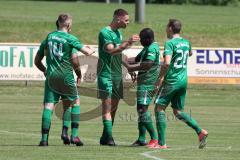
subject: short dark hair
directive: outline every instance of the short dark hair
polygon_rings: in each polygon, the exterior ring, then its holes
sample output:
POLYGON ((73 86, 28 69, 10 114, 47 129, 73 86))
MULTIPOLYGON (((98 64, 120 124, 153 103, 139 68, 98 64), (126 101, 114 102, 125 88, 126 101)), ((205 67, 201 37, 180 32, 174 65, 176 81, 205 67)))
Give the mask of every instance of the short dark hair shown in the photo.
POLYGON ((143 46, 148 46, 154 42, 154 31, 150 28, 145 28, 141 30, 140 33, 140 41, 143 46))
POLYGON ((116 9, 114 12, 113 16, 123 16, 128 15, 128 12, 126 10, 122 9, 116 9))
POLYGON ((168 27, 171 27, 174 34, 180 33, 181 29, 182 26, 180 21, 175 19, 169 19, 168 27))
POLYGON ((63 13, 59 15, 57 21, 57 23, 60 27, 60 25, 67 26, 69 25, 69 20, 72 20, 72 16, 70 14, 66 13, 63 13))

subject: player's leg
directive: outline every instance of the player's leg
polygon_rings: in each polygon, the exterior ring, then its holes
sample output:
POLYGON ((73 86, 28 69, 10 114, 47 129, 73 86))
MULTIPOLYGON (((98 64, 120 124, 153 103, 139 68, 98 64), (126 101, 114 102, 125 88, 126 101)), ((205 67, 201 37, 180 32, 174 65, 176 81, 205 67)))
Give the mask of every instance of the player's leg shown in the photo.
POLYGON ((155 113, 156 123, 158 135, 158 142, 160 146, 160 148, 167 148, 166 141, 166 126, 167 128, 166 117, 165 108, 167 107, 170 102, 170 101, 174 94, 174 88, 168 85, 162 85, 160 88, 158 93, 156 97, 155 104, 155 113))
POLYGON ((116 113, 116 112, 118 108, 119 100, 121 99, 113 98, 111 100, 111 111, 112 125, 113 126, 116 113))
POLYGON ((122 99, 123 99, 123 86, 122 79, 120 78, 115 78, 117 79, 113 79, 112 82, 112 87, 111 102, 111 110, 112 126, 114 123, 115 115, 118 108, 119 100, 122 99))
POLYGON ((63 123, 62 130, 61 139, 62 139, 64 144, 70 144, 70 139, 68 135, 68 129, 70 128, 71 124, 71 117, 72 107, 70 102, 65 100, 62 101, 63 105, 63 117, 62 115, 63 123))
POLYGON ((101 145, 105 145, 114 146, 115 144, 112 137, 112 123, 111 108, 112 88, 112 80, 108 78, 102 77, 98 77, 98 82, 97 80, 98 86, 98 98, 101 99, 102 118, 103 126, 103 130, 102 135, 100 139, 100 143, 101 145))
MULTIPOLYGON (((65 129, 70 127, 70 123, 71 123, 71 138, 70 142, 79 146, 83 145, 83 144, 80 140, 79 136, 78 135, 78 131, 80 119, 80 101, 78 93, 77 86, 71 84, 74 84, 74 78, 71 79, 65 80, 64 79, 65 84, 62 84, 62 94, 61 96, 63 100, 63 106, 67 109, 64 115, 66 116, 66 120, 67 127, 63 127, 63 132, 63 133, 67 134, 64 130, 65 129), (69 120, 70 117, 70 121, 69 120)), ((67 143, 69 142, 68 139, 70 138, 66 139, 65 139, 67 143)), ((61 134, 63 135, 65 134, 61 134)), ((64 123, 63 124, 64 126, 64 123)), ((68 135, 67 136, 68 138, 68 135)))
POLYGON ((39 146, 48 146, 48 140, 49 134, 51 123, 52 114, 54 107, 54 103, 44 103, 44 108, 42 114, 42 128, 41 130, 42 136, 39 146))
POLYGON ((146 146, 147 145, 146 140, 146 129, 143 123, 141 122, 140 121, 138 117, 138 127, 139 135, 137 140, 132 144, 130 145, 134 147, 139 146, 146 146))
POLYGON ((156 104, 155 109, 155 113, 156 123, 158 135, 158 142, 161 148, 165 148, 167 147, 166 144, 166 129, 167 125, 166 120, 166 115, 165 110, 166 106, 161 106, 163 105, 156 104))
POLYGON ((79 130, 80 114, 80 100, 78 97, 77 99, 73 101, 72 105, 71 120, 71 142, 72 144, 76 144, 78 146, 82 146, 83 144, 79 137, 78 130, 79 130))
POLYGON ((41 129, 42 137, 39 146, 48 146, 48 142, 49 132, 51 124, 51 120, 53 111, 55 106, 54 104, 58 101, 60 96, 52 91, 49 87, 48 85, 48 81, 46 79, 45 83, 44 96, 44 103, 42 115, 42 125, 41 129))
MULTIPOLYGON (((148 105, 146 105, 138 104, 137 107, 138 114, 140 123, 144 124, 143 125, 149 133, 151 138, 151 139, 147 146, 150 147, 156 146, 158 143, 156 131, 155 131, 153 123, 151 116, 151 114, 148 110, 148 105)), ((141 141, 141 136, 140 138, 139 136, 139 141, 141 141)), ((144 143, 145 141, 144 139, 142 142, 144 143)))
POLYGON ((172 106, 174 115, 180 120, 187 124, 190 127, 195 130, 195 132, 199 135, 199 139, 200 143, 199 148, 203 148, 206 144, 206 140, 208 133, 200 127, 195 119, 190 115, 185 112, 184 111, 184 107, 186 92, 186 88, 181 88, 181 90, 180 88, 174 97, 173 96, 172 102, 172 106))
POLYGON ((108 99, 102 99, 102 115, 103 127, 103 131, 102 135, 100 139, 100 144, 103 145, 115 146, 115 142, 113 141, 112 132, 112 117, 111 113, 112 109, 111 104, 111 98, 106 98, 108 99))
POLYGON ((154 93, 152 89, 145 85, 139 85, 137 88, 137 103, 138 121, 138 125, 139 135, 138 140, 132 145, 135 145, 135 147, 138 143, 140 146, 145 145, 146 141, 146 130, 149 132, 151 139, 148 145, 151 146, 158 143, 157 140, 157 135, 152 122, 151 114, 148 110, 148 107, 153 99, 154 93))
POLYGON ((142 118, 140 118, 141 116, 142 109, 139 108, 141 107, 137 104, 138 120, 138 128, 139 134, 138 139, 131 145, 134 146, 143 146, 147 145, 146 140, 146 129, 144 123, 143 121, 142 123, 142 118))

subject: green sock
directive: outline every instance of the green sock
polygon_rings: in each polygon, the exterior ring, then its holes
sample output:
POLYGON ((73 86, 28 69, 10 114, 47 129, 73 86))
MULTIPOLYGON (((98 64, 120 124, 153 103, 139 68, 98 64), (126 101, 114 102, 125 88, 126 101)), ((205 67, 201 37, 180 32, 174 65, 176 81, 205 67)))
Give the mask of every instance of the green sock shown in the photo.
POLYGON ((175 116, 180 120, 181 120, 187 124, 189 126, 195 130, 198 135, 200 133, 202 129, 201 129, 196 121, 197 120, 194 120, 191 116, 184 112, 181 112, 175 116))
POLYGON ((162 146, 166 144, 165 138, 166 130, 166 117, 165 112, 160 112, 156 111, 155 114, 156 119, 156 123, 158 135, 158 140, 160 145, 162 146))
POLYGON ((70 126, 71 122, 71 113, 72 107, 64 107, 63 118, 63 128, 67 128, 67 130, 70 126))
POLYGON ((143 123, 148 132, 149 132, 151 139, 153 139, 157 140, 157 135, 154 128, 150 112, 148 111, 144 113, 141 115, 141 120, 143 123))
POLYGON ((42 115, 42 137, 41 141, 48 141, 48 137, 51 124, 51 122, 52 110, 48 109, 49 108, 44 108, 42 115))
POLYGON ((103 120, 103 124, 104 128, 103 131, 102 138, 106 140, 110 138, 112 138, 112 121, 110 120, 103 120))
POLYGON ((139 141, 144 142, 146 141, 146 129, 143 122, 142 123, 139 117, 138 124, 139 135, 138 139, 139 141))
POLYGON ((73 137, 77 137, 78 135, 78 130, 80 118, 80 105, 75 105, 77 104, 73 105, 71 113, 71 122, 72 120, 71 125, 71 130, 72 128, 71 133, 71 134, 73 137))

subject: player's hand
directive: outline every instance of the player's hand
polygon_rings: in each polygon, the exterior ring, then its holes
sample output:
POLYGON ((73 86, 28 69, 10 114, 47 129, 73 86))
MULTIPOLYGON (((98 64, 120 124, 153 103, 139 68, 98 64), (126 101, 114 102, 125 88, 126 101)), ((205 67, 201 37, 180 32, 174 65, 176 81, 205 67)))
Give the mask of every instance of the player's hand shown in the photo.
POLYGON ((163 79, 159 80, 155 83, 155 88, 154 89, 155 93, 157 93, 159 89, 163 82, 163 79))
POLYGON ((95 53, 95 49, 87 45, 83 45, 85 46, 81 48, 80 51, 84 54, 88 56, 89 56, 95 53))
POLYGON ((191 55, 193 54, 191 50, 189 53, 189 56, 193 56, 191 55))
POLYGON ((95 49, 87 45, 86 44, 86 48, 90 49, 92 52, 88 55, 91 55, 95 53, 97 51, 95 49))
POLYGON ((140 38, 138 34, 136 34, 132 35, 129 39, 129 43, 132 43, 137 42, 141 39, 140 38))
POLYGON ((133 83, 136 81, 137 76, 135 72, 129 72, 130 75, 133 83))
POLYGON ((77 86, 79 89, 81 82, 81 77, 77 77, 77 86))

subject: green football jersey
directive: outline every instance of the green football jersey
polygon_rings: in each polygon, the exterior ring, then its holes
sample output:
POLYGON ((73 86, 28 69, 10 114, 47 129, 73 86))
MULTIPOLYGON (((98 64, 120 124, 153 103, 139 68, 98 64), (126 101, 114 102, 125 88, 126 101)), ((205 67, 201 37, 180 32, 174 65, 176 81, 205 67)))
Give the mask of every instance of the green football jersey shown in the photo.
POLYGON ((98 50, 99 56, 97 70, 97 75, 100 77, 114 78, 121 78, 122 76, 122 66, 121 68, 122 60, 122 55, 120 54, 116 55, 112 55, 105 50, 106 45, 111 44, 113 44, 115 48, 119 46, 122 42, 122 33, 118 30, 113 30, 108 26, 107 26, 100 31, 98 38, 98 42, 99 46, 98 50))
POLYGON ((180 38, 174 38, 166 42, 164 48, 164 55, 171 55, 171 60, 170 65, 167 72, 165 76, 164 83, 171 84, 178 84, 187 85, 187 62, 189 55, 189 54, 191 51, 191 45, 189 41, 183 38, 179 37, 180 38))
POLYGON ((143 63, 150 60, 154 62, 152 67, 149 70, 145 71, 140 71, 139 70, 137 79, 138 85, 144 85, 149 87, 152 88, 154 87, 155 83, 157 80, 159 76, 160 68, 160 47, 158 43, 154 42, 149 46, 145 47, 144 47, 142 51, 139 53, 135 59, 136 63, 137 62, 143 63))
POLYGON ((73 83, 73 70, 71 62, 71 58, 72 54, 77 53, 72 49, 76 48, 74 49, 80 50, 83 46, 79 40, 74 36, 68 33, 60 31, 54 31, 48 35, 46 39, 42 42, 38 51, 38 54, 44 55, 44 50, 46 50, 46 57, 47 73, 47 77, 51 76, 52 77, 58 77, 64 79, 66 83, 73 83))

